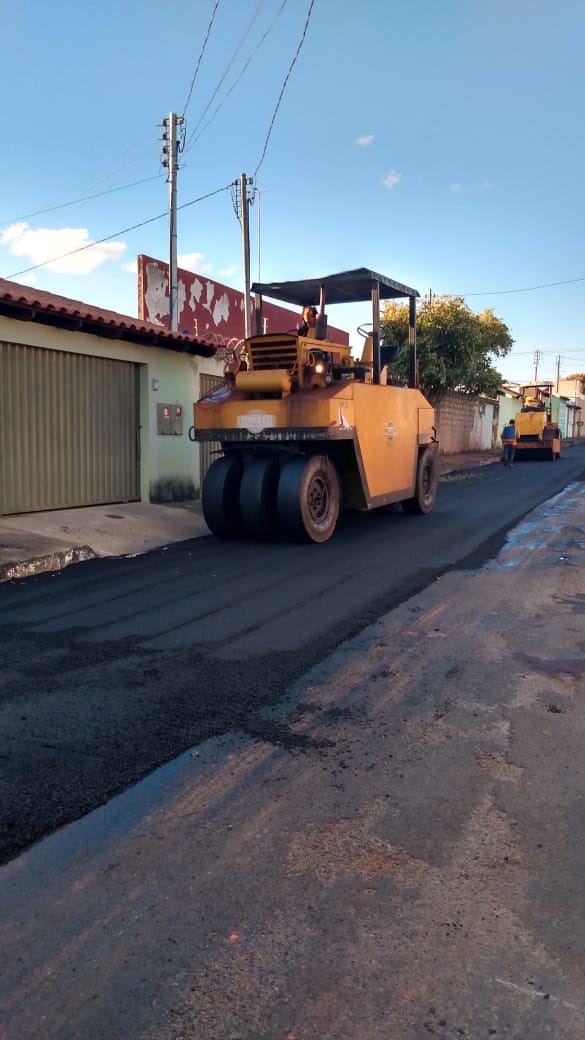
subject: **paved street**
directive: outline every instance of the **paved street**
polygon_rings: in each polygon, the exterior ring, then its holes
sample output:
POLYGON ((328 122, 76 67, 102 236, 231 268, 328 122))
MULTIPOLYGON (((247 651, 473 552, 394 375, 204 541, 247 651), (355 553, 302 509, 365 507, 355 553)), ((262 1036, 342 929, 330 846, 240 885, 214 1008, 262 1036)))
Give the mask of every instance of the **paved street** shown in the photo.
POLYGON ((344 640, 451 569, 479 565, 501 545, 507 528, 585 469, 585 444, 569 451, 560 463, 522 466, 510 472, 498 464, 454 475, 443 483, 435 511, 425 518, 385 512, 347 516, 332 541, 321 546, 220 542, 212 537, 183 542, 138 557, 92 560, 59 571, 0 585, 0 648, 6 664, 2 679, 0 710, 0 854, 5 860, 56 827, 77 818, 199 741, 240 728, 257 733, 259 709, 277 702, 295 680, 344 640))
MULTIPOLYGON (((7 863, 0 873, 2 1026, 8 1039, 67 1038, 299 1040, 492 1036, 518 1040, 580 1040, 585 1030, 580 807, 585 791, 580 761, 585 729, 582 706, 585 507, 582 478, 549 497, 541 482, 560 479, 556 466, 508 473, 497 465, 446 484, 422 545, 413 538, 411 517, 356 518, 335 541, 302 560, 302 547, 269 547, 263 568, 261 546, 221 546, 210 538, 134 561, 93 561, 62 573, 4 587, 3 634, 22 646, 5 678, 5 722, 36 711, 28 760, 57 772, 49 799, 117 773, 145 735, 164 734, 159 751, 184 738, 185 752, 116 798, 7 863), (500 522, 543 492, 546 501, 505 535, 500 522), (225 596, 235 586, 243 590, 234 607, 225 596), (195 611, 202 626, 184 620, 195 611)), ((42 795, 22 770, 19 781, 31 804, 42 795)))

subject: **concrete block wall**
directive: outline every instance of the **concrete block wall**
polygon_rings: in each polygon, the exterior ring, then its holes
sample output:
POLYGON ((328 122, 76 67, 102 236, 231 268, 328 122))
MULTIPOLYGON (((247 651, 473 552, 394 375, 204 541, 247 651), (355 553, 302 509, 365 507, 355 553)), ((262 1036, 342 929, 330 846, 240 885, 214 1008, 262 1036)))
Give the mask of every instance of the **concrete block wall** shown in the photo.
POLYGON ((488 450, 494 447, 497 439, 498 409, 497 402, 491 399, 474 397, 453 391, 445 391, 432 402, 435 408, 436 424, 438 431, 440 452, 455 452, 488 450))

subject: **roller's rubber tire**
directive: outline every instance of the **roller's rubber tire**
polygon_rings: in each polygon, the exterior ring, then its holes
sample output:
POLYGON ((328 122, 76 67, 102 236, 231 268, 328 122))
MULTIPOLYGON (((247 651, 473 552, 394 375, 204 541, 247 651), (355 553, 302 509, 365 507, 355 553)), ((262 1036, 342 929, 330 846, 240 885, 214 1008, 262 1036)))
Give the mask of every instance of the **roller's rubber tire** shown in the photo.
POLYGON ((240 489, 240 511, 243 524, 248 534, 253 538, 261 540, 272 540, 278 537, 280 530, 277 505, 277 489, 280 470, 278 458, 274 456, 256 458, 244 468, 240 489))
POLYGON ((415 494, 412 498, 402 501, 403 512, 413 515, 427 514, 431 512, 435 504, 438 480, 436 454, 431 448, 426 448, 421 453, 418 460, 416 477, 415 494))
POLYGON ((221 539, 235 539, 241 537, 243 532, 239 498, 242 473, 242 462, 240 458, 232 455, 223 457, 214 461, 205 476, 202 491, 202 506, 204 519, 211 532, 221 539))
POLYGON ((331 537, 335 529, 339 515, 341 498, 340 480, 335 465, 326 455, 315 455, 290 460, 281 471, 277 494, 278 514, 283 532, 290 540, 323 543, 331 537))

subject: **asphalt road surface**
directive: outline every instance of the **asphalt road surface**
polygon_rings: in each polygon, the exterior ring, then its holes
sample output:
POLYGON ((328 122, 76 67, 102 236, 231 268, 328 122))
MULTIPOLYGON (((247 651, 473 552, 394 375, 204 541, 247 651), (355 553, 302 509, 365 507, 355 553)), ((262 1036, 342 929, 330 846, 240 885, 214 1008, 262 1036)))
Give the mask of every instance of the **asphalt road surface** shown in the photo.
POLYGON ((2 587, 2 835, 13 824, 0 874, 0 1037, 4 1040, 432 1040, 581 1040, 585 1034, 585 892, 582 881, 584 770, 585 449, 574 449, 558 464, 528 464, 508 472, 496 464, 444 481, 436 513, 421 519, 395 513, 350 518, 327 546, 221 545, 210 537, 135 559, 98 561, 2 587), (101 807, 56 832, 53 828, 101 803, 101 807), (48 830, 52 835, 15 855, 48 830))
POLYGON ((0 585, 0 653, 3 660, 0 709, 0 863, 56 828, 87 813, 158 766, 205 739, 238 730, 291 747, 298 738, 287 729, 269 725, 260 715, 261 709, 277 702, 292 682, 348 638, 447 571, 478 566, 501 545, 506 531, 530 510, 585 472, 585 445, 569 448, 558 462, 523 462, 510 471, 497 463, 444 477, 433 514, 419 518, 383 511, 346 516, 332 540, 323 545, 223 543, 210 536, 132 558, 90 561, 51 575, 46 574, 0 585))

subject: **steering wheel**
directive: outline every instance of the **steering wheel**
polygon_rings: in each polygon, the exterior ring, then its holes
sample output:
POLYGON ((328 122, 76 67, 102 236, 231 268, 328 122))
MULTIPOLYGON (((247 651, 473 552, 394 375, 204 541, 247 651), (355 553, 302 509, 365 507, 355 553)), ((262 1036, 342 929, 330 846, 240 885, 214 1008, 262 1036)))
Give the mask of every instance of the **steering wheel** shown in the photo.
MULTIPOLYGON (((386 345, 383 339, 380 336, 380 348, 382 355, 382 360, 384 364, 390 364, 396 361, 403 348, 398 344, 386 345)), ((373 323, 364 323, 357 327, 357 333, 366 339, 370 334, 373 328, 373 323)))

